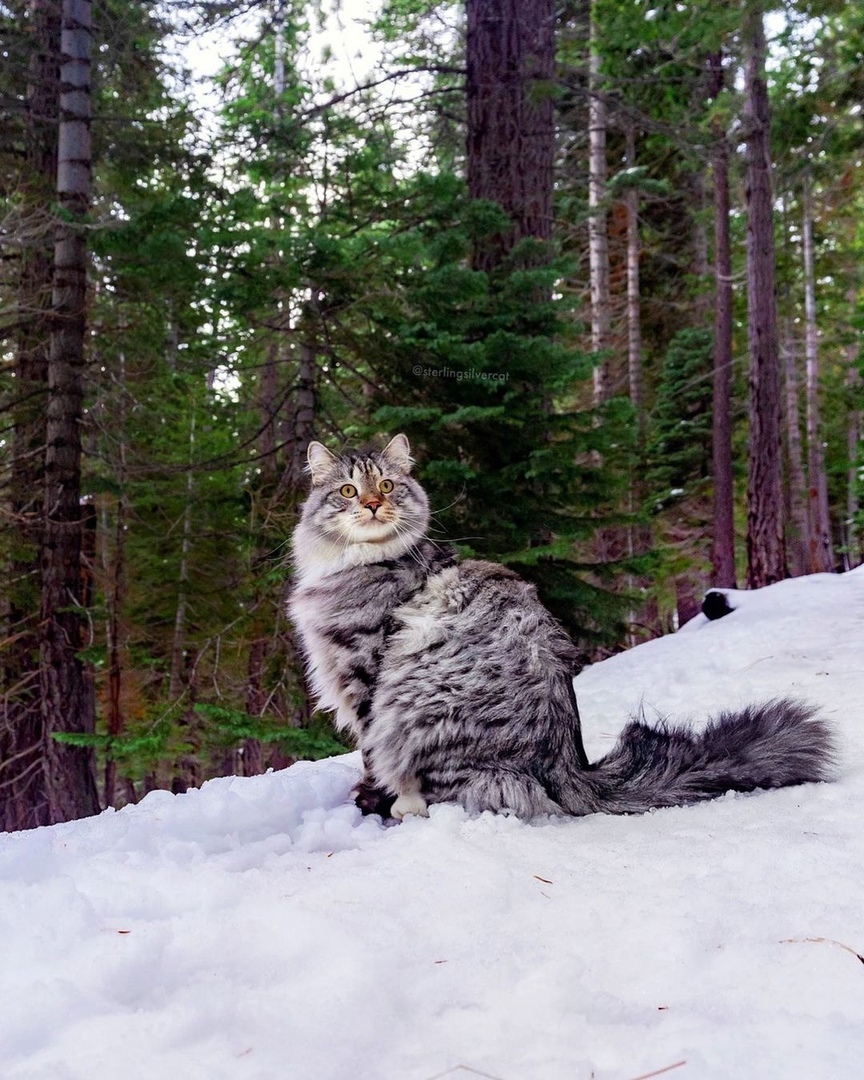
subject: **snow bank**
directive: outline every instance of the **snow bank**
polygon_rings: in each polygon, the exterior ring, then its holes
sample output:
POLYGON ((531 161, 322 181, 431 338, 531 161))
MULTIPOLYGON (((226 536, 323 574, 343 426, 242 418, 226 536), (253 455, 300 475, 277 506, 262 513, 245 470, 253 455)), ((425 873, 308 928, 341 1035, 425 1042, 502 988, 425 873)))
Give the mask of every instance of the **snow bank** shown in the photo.
POLYGON ((433 807, 430 819, 389 826, 361 816, 347 800, 359 767, 355 754, 256 778, 215 780, 182 796, 154 792, 138 805, 86 821, 0 837, 0 1078, 8 1080, 82 1080, 116 1074, 130 1080, 167 1076, 206 1080, 407 1080, 480 1076, 511 1080, 628 1080, 662 1069, 683 1080, 858 1078, 864 1042, 864 819, 864 572, 819 575, 731 596, 736 611, 715 623, 699 617, 680 632, 585 670, 576 682, 590 754, 602 754, 631 712, 701 720, 713 709, 788 692, 813 700, 838 724, 844 745, 838 783, 724 798, 708 804, 629 818, 597 817, 531 824, 488 814, 473 818, 451 806, 433 807))

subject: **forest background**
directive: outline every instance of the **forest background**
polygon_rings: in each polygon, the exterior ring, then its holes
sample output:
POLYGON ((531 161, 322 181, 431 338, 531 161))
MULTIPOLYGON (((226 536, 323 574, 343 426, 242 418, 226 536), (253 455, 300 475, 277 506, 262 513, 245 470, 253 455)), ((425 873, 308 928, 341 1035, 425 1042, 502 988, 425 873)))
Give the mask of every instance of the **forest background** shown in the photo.
POLYGON ((362 9, 365 31, 348 63, 332 47, 351 8, 290 0, 0 0, 0 690, 0 829, 16 829, 84 816, 164 786, 179 792, 217 774, 248 774, 341 749, 326 719, 311 712, 284 603, 291 576, 288 542, 305 489, 305 451, 312 437, 335 447, 407 432, 435 512, 433 537, 517 568, 580 643, 588 660, 674 629, 697 611, 707 587, 761 586, 789 575, 846 569, 861 562, 861 295, 864 8, 859 2, 648 3, 643 0, 381 0, 362 9), (217 42, 224 59, 203 100, 189 68, 202 41, 217 42))

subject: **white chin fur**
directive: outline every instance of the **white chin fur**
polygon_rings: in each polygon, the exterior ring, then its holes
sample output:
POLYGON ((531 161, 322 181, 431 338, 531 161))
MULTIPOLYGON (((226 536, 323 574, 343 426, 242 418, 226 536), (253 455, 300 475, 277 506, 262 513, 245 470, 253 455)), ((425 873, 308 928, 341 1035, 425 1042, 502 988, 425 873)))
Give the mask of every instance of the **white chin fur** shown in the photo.
POLYGON ((304 528, 302 522, 295 533, 294 548, 294 563, 300 579, 304 584, 354 566, 396 558, 403 554, 422 536, 422 532, 408 535, 395 535, 391 526, 377 522, 371 525, 353 526, 346 541, 331 541, 304 528))

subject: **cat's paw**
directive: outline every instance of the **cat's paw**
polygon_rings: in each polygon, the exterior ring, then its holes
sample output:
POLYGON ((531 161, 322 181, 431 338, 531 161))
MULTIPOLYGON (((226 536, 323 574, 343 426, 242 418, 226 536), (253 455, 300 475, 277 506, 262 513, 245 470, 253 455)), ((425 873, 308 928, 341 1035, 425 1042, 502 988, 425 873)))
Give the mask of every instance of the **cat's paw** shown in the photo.
POLYGON ((363 815, 378 814, 385 819, 391 816, 391 809, 395 800, 395 796, 378 787, 373 781, 362 779, 354 790, 354 800, 363 815))
POLYGON ((391 808, 390 813, 393 818, 400 820, 409 815, 424 817, 429 817, 427 805, 422 796, 418 793, 402 794, 396 800, 391 808))

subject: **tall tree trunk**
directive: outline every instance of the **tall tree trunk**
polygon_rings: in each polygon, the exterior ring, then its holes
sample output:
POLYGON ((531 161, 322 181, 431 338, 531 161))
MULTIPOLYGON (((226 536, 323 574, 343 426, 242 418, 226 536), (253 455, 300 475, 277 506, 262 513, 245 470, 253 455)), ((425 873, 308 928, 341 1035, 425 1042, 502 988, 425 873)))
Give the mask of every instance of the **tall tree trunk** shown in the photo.
POLYGON ((832 570, 834 564, 828 503, 827 477, 825 467, 819 410, 819 368, 814 259, 812 193, 811 179, 808 171, 804 174, 802 197, 802 239, 804 270, 805 310, 806 406, 807 457, 808 463, 808 514, 810 527, 808 540, 809 568, 811 572, 826 572, 832 570))
MULTIPOLYGON (((109 737, 115 738, 122 734, 124 727, 122 703, 122 679, 123 673, 122 613, 125 594, 125 546, 127 522, 126 463, 126 375, 125 354, 121 351, 118 358, 118 372, 119 396, 117 406, 118 454, 117 482, 119 490, 115 505, 114 536, 113 550, 107 552, 104 567, 107 586, 106 609, 106 638, 108 669, 108 687, 106 709, 106 729, 109 737)), ((113 753, 109 752, 105 763, 104 782, 104 804, 109 807, 115 805, 117 781, 117 764, 113 753)), ((111 543, 105 538, 106 547, 111 543)))
POLYGON ((762 8, 756 3, 745 8, 743 34, 746 53, 745 90, 748 320, 750 407, 747 550, 749 587, 756 588, 781 580, 787 575, 783 517, 780 372, 776 306, 772 184, 770 152, 770 116, 765 70, 766 49, 762 8))
MULTIPOLYGON (((548 244, 552 237, 554 136, 553 104, 550 90, 554 73, 554 0, 466 0, 466 64, 468 185, 470 198, 497 202, 511 219, 511 228, 476 242, 472 263, 478 270, 494 270, 520 240, 531 237, 548 244)), ((536 256, 545 262, 549 250, 544 247, 536 256)))
MULTIPOLYGON (((629 396, 636 415, 637 431, 637 451, 640 462, 644 451, 645 433, 645 411, 644 407, 640 277, 639 194, 635 186, 630 186, 626 192, 625 199, 627 222, 627 254, 626 263, 629 396)), ((632 122, 626 126, 626 167, 634 170, 636 163, 635 131, 632 122)))
POLYGON ((608 399, 610 377, 608 351, 610 346, 611 316, 610 277, 607 214, 606 207, 607 165, 606 155, 607 109, 600 76, 600 57, 595 9, 596 4, 592 1, 590 13, 589 48, 589 96, 588 119, 589 163, 588 190, 589 276, 590 280, 592 349, 595 356, 594 367, 594 400, 597 405, 608 399))
MULTIPOLYGON (((864 458, 864 413, 861 407, 862 380, 858 365, 860 349, 857 339, 853 339, 845 350, 847 363, 846 386, 848 396, 847 431, 847 457, 848 463, 847 482, 846 517, 844 543, 845 549, 844 566, 847 570, 857 566, 864 556, 861 527, 858 520, 861 507, 859 496, 860 471, 864 458)), ((854 286, 849 289, 848 298, 850 310, 855 311, 857 293, 854 286)))
POLYGON ((794 331, 790 314, 785 328, 783 349, 785 377, 786 407, 786 439, 788 462, 788 511, 791 533, 788 552, 791 572, 794 577, 808 573, 808 546, 809 524, 805 497, 806 485, 801 439, 799 366, 794 331))
MULTIPOLYGON (((733 308, 731 242, 730 237, 729 146, 725 129, 717 120, 713 127, 712 169, 713 173, 714 245, 714 278, 715 282, 714 329, 712 452, 713 470, 713 533, 711 557, 711 582, 714 587, 736 588, 732 435, 733 308)), ((724 87, 723 55, 718 52, 711 57, 711 96, 716 98, 724 87)))
POLYGON ((83 371, 85 359, 87 245, 83 226, 89 210, 91 189, 90 94, 91 0, 62 0, 60 123, 58 133, 57 199, 64 213, 55 247, 52 332, 48 368, 44 519, 41 559, 42 587, 40 618, 40 684, 45 735, 46 796, 51 821, 64 821, 99 812, 93 749, 55 742, 53 733, 91 734, 94 729, 94 700, 92 682, 79 654, 83 644, 82 581, 81 433, 83 413, 83 371))
POLYGON ((50 210, 55 198, 57 175, 57 122, 59 107, 60 15, 53 0, 30 0, 31 55, 29 60, 25 141, 26 178, 22 188, 22 212, 31 241, 22 244, 17 301, 18 336, 16 341, 14 393, 10 411, 13 432, 9 470, 8 524, 10 560, 8 581, 3 598, 2 693, 0 700, 0 832, 51 823, 45 787, 43 715, 40 704, 38 618, 41 589, 39 558, 43 509, 47 379, 53 271, 53 221, 50 210))
POLYGON ((192 509, 194 489, 194 479, 193 466, 195 454, 196 434, 196 420, 194 410, 190 420, 188 452, 189 456, 189 468, 186 474, 185 496, 182 523, 180 558, 177 595, 169 674, 169 697, 172 703, 177 702, 184 692, 183 676, 186 669, 186 640, 189 572, 189 554, 191 549, 192 531, 192 509))
MULTIPOLYGON (((864 411, 854 403, 849 409, 847 423, 847 452, 848 458, 845 554, 844 565, 847 570, 859 565, 864 555, 864 544, 862 544, 862 529, 858 522, 861 506, 858 491, 859 478, 864 447, 864 411)), ((847 373, 847 387, 850 391, 850 398, 860 403, 862 382, 860 374, 854 366, 850 366, 847 373)))
MULTIPOLYGON (((784 424, 787 479, 784 490, 786 519, 788 523, 787 552, 790 575, 799 576, 808 573, 808 547, 809 525, 801 432, 799 359, 795 323, 795 307, 789 284, 785 282, 783 290, 783 312, 780 350, 785 396, 784 424)), ((780 202, 782 216, 781 235, 783 239, 785 257, 788 265, 793 265, 795 257, 790 240, 790 229, 787 214, 787 199, 780 202)))

